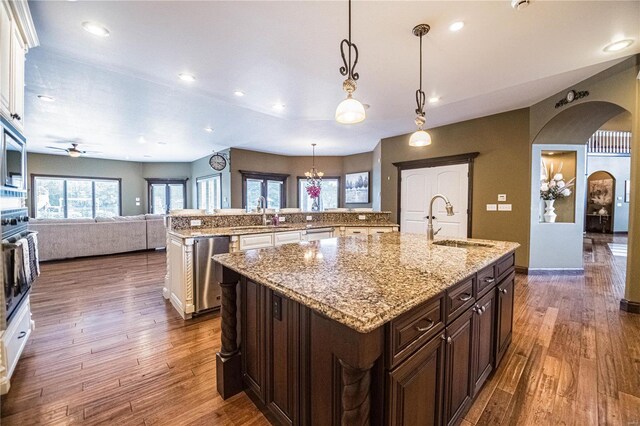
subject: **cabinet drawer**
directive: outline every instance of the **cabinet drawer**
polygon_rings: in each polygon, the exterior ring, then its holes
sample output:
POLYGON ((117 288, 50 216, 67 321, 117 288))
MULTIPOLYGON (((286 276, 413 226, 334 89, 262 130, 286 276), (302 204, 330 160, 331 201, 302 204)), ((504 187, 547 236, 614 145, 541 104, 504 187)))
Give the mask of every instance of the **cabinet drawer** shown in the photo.
POLYGON ((345 230, 345 236, 357 236, 366 237, 368 234, 368 228, 364 227, 346 227, 345 230))
POLYGON ((477 288, 476 297, 479 297, 490 288, 492 288, 497 282, 495 274, 495 265, 493 264, 479 271, 477 275, 477 288))
POLYGON ((316 241, 333 237, 333 232, 331 231, 326 231, 322 232, 319 232, 307 233, 307 241, 316 241))
POLYGON ((515 254, 512 253, 506 257, 498 261, 495 268, 496 269, 495 273, 496 279, 498 282, 508 274, 515 263, 515 254))
POLYGON ((7 358, 2 360, 7 371, 7 377, 11 377, 20 356, 31 333, 31 320, 29 298, 24 301, 20 310, 9 325, 2 338, 3 352, 7 358))
POLYGON ((301 241, 301 235, 302 235, 301 231, 296 231, 292 232, 279 232, 274 234, 274 243, 276 246, 279 245, 293 243, 297 243, 301 241))
POLYGON ((389 227, 377 227, 373 228, 369 228, 369 235, 371 235, 387 233, 393 232, 393 228, 389 227))
POLYGON ((455 286, 447 291, 445 299, 446 307, 446 314, 447 322, 452 320, 472 306, 475 302, 475 299, 473 295, 473 290, 475 277, 471 277, 455 286))
POLYGON ((388 367, 392 368, 410 355, 433 336, 441 331, 444 327, 444 318, 443 295, 434 300, 431 300, 413 309, 390 322, 388 335, 390 339, 388 343, 389 352, 388 361, 388 367))
POLYGON ((252 249, 269 247, 273 246, 273 233, 263 234, 246 235, 240 236, 240 250, 252 249))

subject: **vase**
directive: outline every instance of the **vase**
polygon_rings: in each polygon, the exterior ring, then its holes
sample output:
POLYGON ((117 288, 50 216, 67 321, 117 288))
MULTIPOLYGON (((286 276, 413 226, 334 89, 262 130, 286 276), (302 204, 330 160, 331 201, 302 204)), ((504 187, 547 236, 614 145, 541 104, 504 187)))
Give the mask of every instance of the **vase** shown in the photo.
POLYGON ((602 216, 604 216, 608 215, 608 211, 606 210, 604 206, 603 205, 597 213, 602 216))
POLYGON ((319 211, 320 209, 318 198, 313 198, 312 207, 311 205, 311 210, 315 212, 319 211))
POLYGON ((556 220, 557 215, 555 214, 554 203, 555 200, 545 200, 545 212, 543 216, 544 217, 544 221, 548 223, 554 223, 556 220))

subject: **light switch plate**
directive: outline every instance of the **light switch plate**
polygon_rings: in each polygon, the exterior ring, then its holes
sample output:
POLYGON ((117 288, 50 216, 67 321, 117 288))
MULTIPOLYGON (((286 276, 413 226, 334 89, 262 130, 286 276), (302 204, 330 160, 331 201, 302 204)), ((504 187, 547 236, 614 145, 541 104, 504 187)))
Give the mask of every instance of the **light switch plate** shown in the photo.
POLYGON ((505 194, 498 194, 498 200, 499 202, 503 202, 507 201, 507 195, 505 194))
POLYGON ((308 221, 312 221, 313 219, 313 217, 309 215, 307 217, 306 215, 306 220, 308 221))
POLYGON ((284 216, 279 216, 279 222, 283 222, 283 224, 286 220, 286 217, 284 216))
POLYGON ((366 220, 366 215, 358 215, 358 219, 361 220, 366 220))
POLYGON ((191 220, 190 222, 190 226, 200 226, 202 225, 202 221, 200 220, 191 220))
POLYGON ((617 203, 617 207, 622 207, 622 203, 617 203))
POLYGON ((498 210, 501 211, 512 211, 512 205, 510 204, 499 204, 498 206, 498 210))
POLYGON ((136 206, 140 206, 142 204, 139 202, 140 201, 136 202, 136 206))
POLYGON ((497 211, 497 204, 487 204, 486 206, 486 210, 489 211, 497 211))

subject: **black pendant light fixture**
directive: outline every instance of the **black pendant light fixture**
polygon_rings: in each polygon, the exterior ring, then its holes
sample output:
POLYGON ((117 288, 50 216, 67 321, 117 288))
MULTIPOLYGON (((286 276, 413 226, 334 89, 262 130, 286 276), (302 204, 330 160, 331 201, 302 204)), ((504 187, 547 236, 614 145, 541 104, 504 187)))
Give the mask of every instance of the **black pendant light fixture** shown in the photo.
POLYGON ((418 147, 430 145, 431 143, 431 136, 423 128, 426 121, 424 108, 426 99, 426 95, 422 89, 422 61, 422 39, 430 30, 430 26, 427 24, 419 24, 413 28, 412 33, 416 36, 420 38, 420 67, 419 88, 416 92, 416 100, 417 108, 415 111, 417 115, 415 122, 419 129, 411 135, 409 145, 418 147))
POLYGON ((364 106, 352 96, 357 87, 356 81, 359 79, 359 74, 355 70, 358 60, 358 48, 351 40, 351 0, 348 0, 348 39, 343 39, 340 44, 341 55, 343 62, 343 66, 339 68, 341 75, 347 77, 343 83, 343 89, 347 94, 347 98, 339 104, 336 110, 335 117, 336 121, 343 124, 353 124, 358 123, 364 120, 366 116, 364 106))

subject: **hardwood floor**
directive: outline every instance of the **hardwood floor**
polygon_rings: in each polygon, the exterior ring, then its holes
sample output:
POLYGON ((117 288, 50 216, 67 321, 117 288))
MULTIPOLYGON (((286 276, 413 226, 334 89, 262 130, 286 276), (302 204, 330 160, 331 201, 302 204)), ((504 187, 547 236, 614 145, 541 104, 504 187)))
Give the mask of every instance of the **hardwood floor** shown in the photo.
MULTIPOLYGON (((213 314, 185 323, 161 296, 166 254, 159 251, 43 264, 42 274, 32 295, 32 306, 36 329, 13 377, 11 392, 1 399, 1 424, 159 424, 266 425, 268 421, 243 393, 223 402, 215 390, 215 354, 219 345, 220 319, 213 314)), ((640 316, 619 311, 618 304, 624 290, 624 258, 612 257, 607 244, 612 238, 596 234, 588 236, 584 276, 517 276, 515 326, 513 341, 500 368, 488 382, 463 421, 463 425, 510 424, 640 425, 640 316)), ((614 242, 625 242, 624 237, 616 237, 614 242)))

